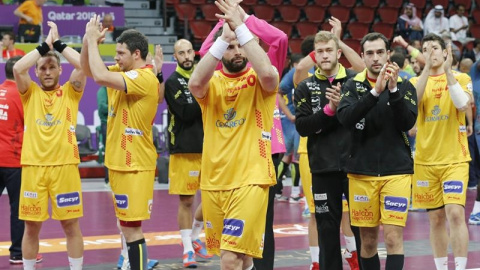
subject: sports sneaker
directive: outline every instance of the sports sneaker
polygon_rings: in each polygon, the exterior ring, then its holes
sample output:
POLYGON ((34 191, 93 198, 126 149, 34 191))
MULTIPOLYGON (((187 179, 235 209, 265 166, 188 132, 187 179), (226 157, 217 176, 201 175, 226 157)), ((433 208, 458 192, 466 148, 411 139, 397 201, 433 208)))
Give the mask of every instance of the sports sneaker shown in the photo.
POLYGON ((319 263, 317 262, 313 262, 310 266, 310 270, 320 270, 319 265, 319 263))
POLYGON ((120 254, 119 258, 117 262, 117 269, 124 270, 128 270, 130 269, 130 265, 129 260, 124 257, 124 256, 120 254))
POLYGON ((349 252, 346 248, 344 253, 342 257, 346 260, 349 265, 351 270, 359 270, 358 257, 357 251, 349 252))
MULTIPOLYGON (((22 256, 10 256, 9 262, 11 263, 9 264, 23 264, 23 260, 22 256)), ((36 259, 36 263, 39 263, 43 261, 43 256, 41 254, 37 254, 36 259)))
POLYGON ((275 199, 280 202, 288 202, 289 198, 280 194, 275 194, 275 199))
POLYGON ((208 254, 206 249, 202 243, 200 239, 195 239, 197 240, 192 241, 192 245, 194 249, 196 255, 202 258, 206 259, 210 259, 214 256, 208 254))
POLYGON ((303 198, 299 196, 297 197, 290 197, 289 202, 289 203, 298 204, 296 203, 301 203, 302 199, 303 198))
POLYGON ((310 217, 311 216, 310 212, 308 208, 305 208, 303 212, 302 211, 302 216, 306 218, 310 217))
POLYGON ((160 263, 159 262, 158 260, 148 259, 148 265, 147 263, 148 270, 151 270, 160 263))
POLYGON ((480 212, 479 212, 475 214, 472 213, 469 218, 468 223, 472 225, 480 225, 480 212))
POLYGON ((183 266, 187 268, 197 268, 197 264, 195 260, 195 253, 191 251, 187 251, 189 252, 183 254, 183 266))

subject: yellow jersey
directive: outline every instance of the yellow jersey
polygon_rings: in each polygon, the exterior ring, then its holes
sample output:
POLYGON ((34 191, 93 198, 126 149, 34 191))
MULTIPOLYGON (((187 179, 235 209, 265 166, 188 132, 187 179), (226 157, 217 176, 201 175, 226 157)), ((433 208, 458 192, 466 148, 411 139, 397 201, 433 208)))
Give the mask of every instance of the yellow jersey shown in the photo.
POLYGON ((229 190, 249 185, 274 185, 276 181, 275 169, 272 162, 271 153, 271 134, 277 89, 273 92, 268 93, 262 89, 256 73, 251 67, 244 72, 233 76, 220 70, 215 71, 209 82, 209 89, 205 97, 197 100, 202 110, 202 116, 204 131, 204 141, 201 170, 201 178, 200 189, 205 190, 229 190))
POLYGON ((21 165, 47 166, 73 164, 78 164, 80 161, 77 142, 75 134, 75 129, 77 122, 78 106, 83 93, 75 91, 72 85, 68 82, 54 90, 49 91, 45 91, 36 83, 32 81, 29 87, 25 93, 20 95, 24 109, 24 139, 22 148, 21 161, 21 165))
POLYGON ((109 169, 120 171, 135 171, 156 170, 157 151, 153 143, 152 126, 157 110, 159 95, 159 82, 149 66, 124 72, 120 71, 119 67, 116 65, 108 67, 110 71, 116 72, 120 72, 124 79, 126 87, 126 91, 121 91, 109 88, 107 88, 108 102, 108 109, 105 164, 109 169))
MULTIPOLYGON (((459 111, 454 105, 449 94, 448 90, 446 74, 442 74, 435 76, 430 76, 427 83, 424 94, 421 101, 419 101, 417 123, 416 146, 414 162, 417 164, 428 165, 439 165, 471 161, 467 140, 465 112, 459 111)), ((472 83, 471 79, 467 74, 453 71, 454 76, 457 80, 465 92, 470 96, 472 95, 472 83)), ((416 85, 418 77, 410 78, 411 84, 416 85)))

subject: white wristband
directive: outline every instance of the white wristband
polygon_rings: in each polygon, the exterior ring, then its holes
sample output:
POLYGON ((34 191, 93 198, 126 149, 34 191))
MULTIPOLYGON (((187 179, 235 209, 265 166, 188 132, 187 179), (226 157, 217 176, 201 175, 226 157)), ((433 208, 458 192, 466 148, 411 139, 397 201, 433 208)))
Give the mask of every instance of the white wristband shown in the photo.
POLYGON ((449 90, 450 96, 454 104, 454 105, 457 109, 461 109, 465 107, 468 103, 469 99, 468 95, 463 91, 463 89, 458 82, 456 84, 448 86, 449 90))
POLYGON ((374 89, 376 88, 372 88, 370 92, 373 96, 378 97, 379 97, 380 94, 374 89))
POLYGON ((396 86, 395 88, 391 90, 389 88, 390 93, 394 93, 397 92, 398 88, 396 86))
POLYGON ((246 23, 243 23, 235 29, 235 33, 237 37, 238 43, 239 41, 240 46, 242 46, 254 38, 253 34, 250 31, 245 24, 246 23))
POLYGON ((209 50, 210 54, 217 59, 220 60, 224 57, 223 56, 229 45, 230 44, 221 39, 219 36, 209 50))

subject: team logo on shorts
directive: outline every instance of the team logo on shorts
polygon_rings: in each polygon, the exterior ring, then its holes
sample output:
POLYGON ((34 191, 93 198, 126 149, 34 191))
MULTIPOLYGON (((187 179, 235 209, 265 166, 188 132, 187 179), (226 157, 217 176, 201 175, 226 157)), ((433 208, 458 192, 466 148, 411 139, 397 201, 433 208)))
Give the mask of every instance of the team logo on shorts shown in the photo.
POLYGON ((314 200, 327 200, 327 194, 325 193, 321 193, 323 194, 314 194, 314 200))
POLYGON ((148 213, 151 214, 153 206, 153 200, 148 200, 148 204, 147 202, 148 208, 148 213))
POLYGON ((463 182, 455 180, 451 181, 447 181, 443 183, 444 194, 445 193, 462 193, 463 191, 463 182))
POLYGON ((235 219, 224 219, 224 225, 223 229, 222 234, 234 236, 239 237, 241 237, 243 233, 244 225, 245 222, 243 220, 235 219))
POLYGON ((359 202, 369 202, 369 197, 365 195, 354 195, 354 201, 359 202))
POLYGON ((405 212, 407 211, 408 203, 408 199, 404 197, 386 196, 385 195, 384 204, 385 210, 393 211, 398 212, 405 212))
POLYGON ((316 204, 315 209, 316 213, 322 214, 323 213, 327 213, 329 212, 329 208, 327 204, 327 203, 326 201, 323 205, 322 205, 317 206, 316 204))
POLYGON ((417 183, 417 187, 429 187, 429 182, 427 181, 421 180, 417 180, 416 183, 417 183))
POLYGON ((57 206, 60 207, 66 207, 70 206, 79 205, 80 203, 80 199, 79 192, 74 192, 70 193, 59 194, 56 196, 57 202, 57 206))
POLYGON ((39 197, 38 196, 37 192, 25 191, 24 192, 24 197, 27 198, 31 198, 35 199, 39 197))
POLYGON ((211 229, 213 228, 213 226, 211 222, 212 221, 206 221, 206 228, 211 229))
POLYGON ((115 199, 117 207, 117 208, 122 209, 128 209, 128 195, 120 194, 115 194, 115 199))

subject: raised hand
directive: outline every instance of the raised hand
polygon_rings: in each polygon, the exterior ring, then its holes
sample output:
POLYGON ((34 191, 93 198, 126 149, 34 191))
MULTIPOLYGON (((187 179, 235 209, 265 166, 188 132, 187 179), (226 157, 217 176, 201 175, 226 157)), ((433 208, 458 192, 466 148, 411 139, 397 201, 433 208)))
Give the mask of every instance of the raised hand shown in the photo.
POLYGON ((221 37, 225 42, 229 43, 233 40, 236 39, 236 35, 235 32, 233 32, 228 23, 224 23, 223 25, 223 29, 221 37))
POLYGON ((403 38, 403 37, 399 35, 399 36, 394 37, 393 42, 395 44, 397 44, 405 48, 409 45, 403 38))
POLYGON ((162 45, 156 45, 155 48, 155 54, 153 58, 153 61, 155 70, 155 74, 159 73, 162 71, 162 67, 164 62, 163 50, 161 46, 162 45))
POLYGON ((427 42, 426 47, 426 52, 423 52, 423 54, 425 58, 425 63, 424 70, 430 70, 430 68, 432 64, 431 59, 432 61, 432 57, 433 51, 431 42, 427 42))
POLYGON ((445 72, 447 72, 451 71, 452 67, 453 58, 452 55, 452 47, 451 42, 448 42, 446 45, 447 55, 446 59, 444 63, 444 68, 445 72))
POLYGON ((387 66, 387 70, 386 75, 388 78, 388 89, 390 90, 394 90, 397 86, 397 82, 400 69, 400 67, 396 64, 398 63, 391 63, 389 62, 387 66))
POLYGON ((387 73, 387 67, 388 63, 385 63, 380 72, 377 78, 377 80, 375 86, 375 91, 379 94, 380 94, 385 90, 388 78, 387 73))
POLYGON ((214 4, 225 14, 215 14, 217 18, 222 19, 223 19, 229 24, 231 29, 234 30, 243 23, 243 18, 241 13, 239 9, 238 8, 238 3, 236 2, 231 1, 217 0, 214 4))
POLYGON ((107 30, 106 28, 101 30, 100 16, 98 15, 94 15, 86 25, 86 28, 85 35, 88 41, 89 40, 91 39, 96 41, 97 43, 103 39, 107 30))
POLYGON ((333 33, 340 41, 341 39, 342 26, 340 20, 332 16, 329 20, 329 24, 332 26, 331 33, 333 33))

